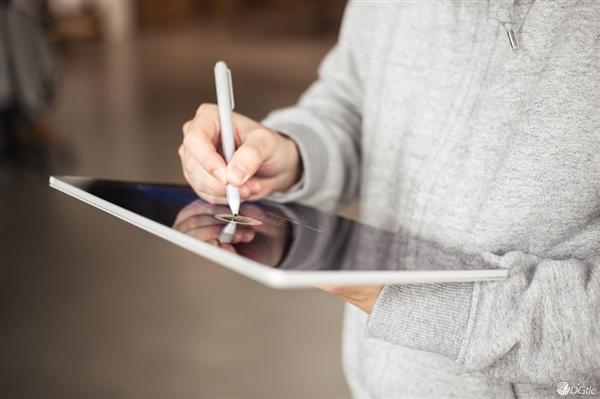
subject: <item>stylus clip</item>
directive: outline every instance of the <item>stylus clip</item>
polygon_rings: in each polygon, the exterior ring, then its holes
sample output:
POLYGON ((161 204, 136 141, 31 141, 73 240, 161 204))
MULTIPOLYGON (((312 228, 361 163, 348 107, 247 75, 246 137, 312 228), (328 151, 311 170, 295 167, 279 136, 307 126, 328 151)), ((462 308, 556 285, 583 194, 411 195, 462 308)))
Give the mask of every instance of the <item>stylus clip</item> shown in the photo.
POLYGON ((232 77, 231 70, 229 69, 227 69, 228 78, 229 88, 229 94, 230 100, 231 110, 233 110, 235 105, 234 101, 233 88, 232 81, 232 77))

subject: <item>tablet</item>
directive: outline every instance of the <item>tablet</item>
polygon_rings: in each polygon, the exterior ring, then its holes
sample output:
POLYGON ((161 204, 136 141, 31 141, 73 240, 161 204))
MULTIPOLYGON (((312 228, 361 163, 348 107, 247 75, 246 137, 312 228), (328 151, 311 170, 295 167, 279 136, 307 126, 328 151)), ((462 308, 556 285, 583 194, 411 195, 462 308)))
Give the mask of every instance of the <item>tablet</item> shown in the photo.
POLYGON ((342 217, 297 204, 282 204, 268 201, 244 202, 236 219, 226 205, 214 205, 199 199, 190 187, 182 185, 114 181, 83 177, 52 176, 50 186, 242 275, 275 288, 292 288, 339 285, 365 285, 409 283, 456 282, 504 279, 508 270, 496 268, 476 253, 469 254, 416 237, 388 232, 342 217))

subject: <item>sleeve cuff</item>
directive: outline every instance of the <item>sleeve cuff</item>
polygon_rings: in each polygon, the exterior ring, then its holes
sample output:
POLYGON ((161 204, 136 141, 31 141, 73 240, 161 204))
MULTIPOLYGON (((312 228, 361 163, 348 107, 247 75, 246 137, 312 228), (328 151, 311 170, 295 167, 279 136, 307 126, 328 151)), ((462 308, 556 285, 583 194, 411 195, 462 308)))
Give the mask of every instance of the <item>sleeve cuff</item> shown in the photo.
POLYGON ((279 132, 291 138, 295 142, 298 147, 303 166, 303 174, 299 183, 286 192, 279 192, 271 194, 267 199, 277 202, 288 202, 301 201, 314 195, 319 189, 323 180, 327 173, 328 165, 328 158, 325 146, 320 136, 306 125, 295 123, 281 123, 270 121, 268 117, 263 123, 271 129, 279 132))
POLYGON ((445 283, 437 284, 393 285, 385 286, 379 296, 368 320, 366 334, 371 337, 385 340, 408 348, 442 354, 454 360, 458 359, 469 328, 472 313, 475 307, 473 299, 476 295, 475 283, 445 283))

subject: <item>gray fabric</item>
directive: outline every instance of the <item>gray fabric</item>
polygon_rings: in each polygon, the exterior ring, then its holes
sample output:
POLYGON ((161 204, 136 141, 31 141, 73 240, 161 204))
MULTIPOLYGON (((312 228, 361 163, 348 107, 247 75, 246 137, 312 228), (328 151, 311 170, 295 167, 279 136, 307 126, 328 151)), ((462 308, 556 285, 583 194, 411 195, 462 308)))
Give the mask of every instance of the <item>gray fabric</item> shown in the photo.
POLYGON ((282 199, 285 201, 292 201, 313 196, 319 189, 320 183, 312 180, 325 173, 328 166, 326 148, 321 136, 313 130, 300 124, 280 122, 277 126, 281 132, 285 132, 289 131, 302 136, 304 140, 298 140, 297 144, 303 156, 303 177, 299 187, 294 187, 291 192, 284 195, 281 193, 273 193, 270 198, 275 201, 282 199))
POLYGON ((347 305, 343 344, 344 370, 355 397, 547 397, 555 394, 558 382, 593 385, 600 391, 599 293, 600 289, 600 137, 600 1, 528 1, 357 2, 348 6, 338 42, 320 66, 319 78, 304 94, 297 105, 272 113, 263 123, 297 140, 305 166, 304 184, 299 191, 279 197, 331 209, 359 195, 362 220, 386 230, 406 233, 479 255, 485 261, 511 270, 506 281, 488 283, 385 287, 370 317, 347 305), (506 37, 506 29, 513 28, 519 49, 513 52, 506 37), (311 149, 322 142, 321 155, 311 149))
POLYGON ((31 2, 14 1, 15 5, 7 4, 0 4, 0 109, 11 107, 16 107, 27 116, 34 118, 39 116, 49 109, 54 81, 53 68, 49 47, 41 27, 41 20, 34 10, 41 7, 41 2, 31 2))
POLYGON ((385 286, 380 296, 378 303, 371 315, 368 329, 373 332, 373 336, 417 349, 440 353, 453 359, 457 358, 469 319, 473 292, 472 284, 447 283, 443 284, 429 284, 398 286, 385 286), (410 306, 417 298, 427 298, 427 307, 421 306, 410 306), (396 312, 402 308, 402 321, 398 320, 396 312), (415 328, 404 328, 401 323, 411 324, 415 328), (398 330, 402 330, 402 336, 397 338, 398 330))

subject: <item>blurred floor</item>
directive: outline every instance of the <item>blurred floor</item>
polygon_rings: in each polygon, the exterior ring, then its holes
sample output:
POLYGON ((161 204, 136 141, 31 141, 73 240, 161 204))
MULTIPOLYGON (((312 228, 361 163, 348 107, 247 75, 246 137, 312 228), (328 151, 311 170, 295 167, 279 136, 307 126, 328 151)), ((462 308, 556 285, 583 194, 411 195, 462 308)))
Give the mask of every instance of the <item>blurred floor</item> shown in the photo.
MULTIPOLYGON (((279 291, 264 287, 53 190, 47 187, 47 176, 28 172, 0 172, 0 397, 99 397, 328 398, 349 396, 340 367, 341 302, 317 290, 279 291)), ((335 39, 301 40, 232 37, 225 33, 199 29, 148 34, 131 43, 107 46, 97 44, 71 49, 63 61, 55 125, 61 139, 69 145, 75 156, 75 164, 54 167, 53 174, 74 174, 147 181, 182 181, 176 151, 181 138, 180 127, 202 101, 214 101, 212 66, 217 59, 225 59, 233 70, 237 110, 259 119, 270 109, 291 104, 315 76, 317 64, 335 39)))

